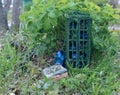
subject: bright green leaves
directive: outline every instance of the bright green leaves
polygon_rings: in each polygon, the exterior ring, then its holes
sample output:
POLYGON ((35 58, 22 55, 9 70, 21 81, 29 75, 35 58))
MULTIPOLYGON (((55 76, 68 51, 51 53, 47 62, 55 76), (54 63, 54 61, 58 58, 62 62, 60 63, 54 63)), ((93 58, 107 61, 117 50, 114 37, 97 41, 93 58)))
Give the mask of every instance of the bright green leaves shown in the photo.
POLYGON ((76 5, 74 1, 72 0, 60 0, 62 1, 58 1, 56 5, 56 8, 60 11, 72 9, 76 7, 75 5, 76 5))
POLYGON ((54 0, 50 0, 48 3, 47 0, 41 0, 43 1, 37 0, 33 0, 33 6, 31 6, 31 10, 28 12, 23 13, 20 18, 21 18, 21 21, 25 22, 27 26, 27 29, 25 30, 33 32, 37 32, 42 29, 45 31, 49 30, 51 27, 52 29, 52 27, 57 25, 57 18, 56 20, 57 16, 55 7, 55 3, 54 0))
POLYGON ((36 4, 41 3, 39 2, 44 0, 42 0, 33 0, 33 3, 36 4))
POLYGON ((46 18, 43 23, 43 29, 46 31, 50 29, 51 27, 51 21, 49 17, 46 17, 46 18))
POLYGON ((50 18, 55 18, 56 15, 54 11, 52 10, 51 10, 48 15, 50 18))
MULTIPOLYGON (((25 12, 20 16, 22 23, 22 27, 23 25, 25 29, 24 30, 28 32, 37 33, 39 34, 39 31, 41 31, 40 33, 42 34, 47 33, 47 35, 45 39, 43 39, 47 42, 44 44, 49 44, 51 47, 55 45, 51 44, 56 42, 55 41, 55 39, 59 38, 60 39, 64 39, 63 37, 65 30, 65 15, 67 11, 74 10, 79 10, 81 11, 90 13, 91 18, 92 16, 93 24, 92 36, 93 38, 93 44, 96 49, 101 49, 101 50, 108 46, 104 45, 108 43, 103 41, 108 41, 109 38, 108 37, 104 39, 102 35, 103 35, 107 36, 106 32, 108 32, 108 27, 109 23, 112 23, 119 19, 120 17, 117 13, 116 15, 117 10, 112 8, 109 4, 104 4, 101 7, 96 4, 102 3, 99 1, 95 0, 91 0, 91 2, 88 0, 33 0, 33 3, 30 10, 31 11, 25 12), (52 40, 51 39, 52 36, 54 40, 54 41, 52 40), (56 38, 54 38, 55 35, 56 38), (94 3, 95 2, 97 3, 94 3)), ((43 37, 38 35, 37 37, 41 40, 43 37)), ((101 1, 105 1, 107 0, 103 0, 101 1)))
POLYGON ((113 18, 118 20, 119 22, 120 17, 119 12, 120 14, 120 10, 116 10, 118 9, 114 10, 114 13, 116 14, 112 15, 113 18))

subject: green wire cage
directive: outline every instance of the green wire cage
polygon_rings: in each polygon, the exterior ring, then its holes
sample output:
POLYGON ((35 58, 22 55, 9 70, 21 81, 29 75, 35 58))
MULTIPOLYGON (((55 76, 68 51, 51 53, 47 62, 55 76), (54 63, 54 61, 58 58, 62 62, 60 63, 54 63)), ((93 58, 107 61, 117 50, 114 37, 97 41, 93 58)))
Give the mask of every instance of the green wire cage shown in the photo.
POLYGON ((89 64, 90 60, 91 38, 91 34, 92 20, 89 14, 87 13, 76 11, 71 11, 73 12, 69 12, 66 17, 66 58, 69 63, 74 67, 80 68, 88 64, 89 64))

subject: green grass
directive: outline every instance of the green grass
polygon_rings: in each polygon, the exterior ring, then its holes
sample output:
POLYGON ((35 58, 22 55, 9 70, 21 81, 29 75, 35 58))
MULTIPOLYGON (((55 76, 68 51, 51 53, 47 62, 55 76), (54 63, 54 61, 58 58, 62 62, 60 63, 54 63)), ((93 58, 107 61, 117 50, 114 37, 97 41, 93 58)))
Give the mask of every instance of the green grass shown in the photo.
MULTIPOLYGON (((16 51, 15 47, 12 47, 9 42, 11 38, 11 37, 6 36, 9 38, 7 39, 6 37, 5 43, 6 43, 1 52, 0 53, 0 95, 6 95, 12 93, 20 93, 17 95, 29 95, 27 94, 34 95, 42 95, 46 93, 48 95, 58 95, 58 93, 62 95, 69 95, 78 93, 76 94, 79 95, 117 95, 118 92, 120 92, 119 90, 120 84, 120 73, 119 71, 120 67, 119 63, 113 64, 115 63, 116 55, 112 56, 109 53, 104 56, 103 59, 98 60, 93 62, 90 67, 85 67, 80 69, 74 68, 69 67, 69 75, 68 77, 55 82, 42 76, 41 71, 39 71, 39 67, 34 65, 33 62, 28 60, 26 65, 24 64, 27 68, 23 73, 20 63, 24 63, 26 61, 25 59, 21 59, 21 55, 24 53, 21 51, 16 51), (40 76, 40 78, 37 77, 40 76)), ((18 38, 19 45, 23 41, 21 41, 18 38)), ((24 51, 24 52, 26 55, 28 51, 24 51)), ((117 37, 115 33, 114 35, 116 36, 115 39, 117 37)), ((27 42, 26 40, 26 43, 29 43, 29 41, 27 42)), ((40 63, 42 60, 41 58, 40 63)), ((114 38, 113 36, 112 40, 114 38)), ((46 64, 41 64, 44 65, 46 64)))

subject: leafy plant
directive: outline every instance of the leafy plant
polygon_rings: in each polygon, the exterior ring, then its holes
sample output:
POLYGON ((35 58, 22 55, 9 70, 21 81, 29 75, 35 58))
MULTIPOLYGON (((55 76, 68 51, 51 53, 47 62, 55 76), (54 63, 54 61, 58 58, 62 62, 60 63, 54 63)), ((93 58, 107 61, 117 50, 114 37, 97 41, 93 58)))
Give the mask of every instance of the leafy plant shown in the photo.
MULTIPOLYGON (((35 43, 39 43, 40 54, 47 52, 48 53, 53 51, 58 47, 57 49, 61 49, 56 42, 65 39, 65 20, 67 12, 71 10, 77 10, 85 12, 88 12, 92 18, 92 47, 91 51, 93 64, 92 63, 91 68, 86 67, 79 70, 77 69, 70 69, 70 77, 63 79, 56 83, 59 85, 58 88, 60 93, 68 95, 71 93, 78 93, 82 95, 112 95, 117 93, 118 91, 120 81, 119 80, 119 70, 115 68, 113 63, 114 63, 115 55, 118 49, 117 48, 118 43, 116 43, 118 39, 110 32, 109 32, 108 28, 109 24, 114 23, 116 23, 119 18, 120 18, 118 14, 117 15, 118 10, 112 8, 109 4, 105 4, 101 7, 94 3, 94 1, 89 2, 89 0, 38 0, 33 0, 33 5, 31 6, 31 10, 23 13, 20 17, 23 25, 22 27, 26 33, 33 35, 31 39, 33 39, 35 43)), ((52 88, 50 85, 50 89, 48 86, 48 91, 54 88, 55 85, 52 85, 52 88)), ((42 87, 39 89, 43 89, 42 87)))
POLYGON ((0 68, 1 66, 0 73, 0 77, 3 78, 11 73, 12 73, 13 70, 15 65, 17 62, 18 60, 19 62, 20 58, 19 52, 17 55, 16 52, 15 48, 12 48, 7 38, 6 39, 6 43, 3 47, 0 53, 0 61, 1 59, 0 64, 0 68))
MULTIPOLYGON (((104 6, 100 7, 96 4, 91 1, 90 3, 88 0, 60 0, 62 1, 53 0, 47 1, 49 0, 33 0, 33 5, 31 6, 31 10, 23 13, 20 17, 23 25, 23 29, 27 32, 29 32, 32 34, 36 34, 33 39, 35 39, 36 43, 39 42, 41 45, 41 49, 43 44, 46 48, 46 50, 44 47, 44 51, 49 52, 51 52, 57 48, 55 47, 60 47, 58 43, 56 43, 58 39, 58 41, 60 41, 65 39, 65 23, 66 13, 70 10, 77 10, 85 12, 88 12, 91 16, 93 20, 92 40, 93 44, 92 52, 106 52, 111 44, 110 40, 109 40, 111 37, 112 36, 108 29, 109 23, 114 23, 119 17, 116 13, 117 10, 112 8, 109 4, 105 4, 104 6)), ((60 49, 62 48, 58 48, 56 49, 60 49)), ((95 53, 91 53, 93 54, 95 53)))
MULTIPOLYGON (((7 35, 6 39, 5 43, 6 42, 5 46, 3 46, 3 48, 0 53, 0 61, 1 59, 0 66, 0 90, 0 94, 4 95, 5 94, 15 93, 19 92, 21 94, 30 94, 37 95, 41 94, 54 95, 60 94, 67 95, 73 94, 84 95, 115 95, 119 92, 120 76, 119 67, 118 65, 120 64, 113 64, 114 62, 114 57, 116 56, 106 55, 105 55, 103 59, 99 60, 98 62, 94 62, 89 68, 87 67, 79 69, 73 68, 69 68, 69 75, 68 77, 64 79, 64 78, 59 81, 54 82, 51 80, 44 77, 41 79, 36 78, 36 74, 39 74, 38 67, 34 67, 34 66, 29 59, 26 66, 28 67, 28 68, 26 72, 22 73, 20 67, 19 68, 19 64, 21 61, 23 62, 27 60, 21 59, 21 54, 23 54, 23 53, 20 49, 20 48, 16 51, 15 47, 12 47, 10 42, 14 40, 16 43, 17 41, 18 46, 25 41, 25 43, 29 44, 27 43, 29 42, 30 49, 31 51, 32 38, 30 41, 31 35, 28 42, 24 39, 25 40, 19 40, 22 39, 22 38, 20 35, 13 38, 13 36, 9 35, 7 35), (5 55, 11 55, 10 57, 5 55), (3 69, 4 67, 5 69, 5 70, 3 69), (15 39, 16 37, 16 41, 15 39)), ((114 42, 115 39, 111 38, 111 42, 112 40, 114 42)), ((25 55, 28 51, 24 51, 25 55)), ((22 56, 26 58, 26 55, 22 56)), ((114 36, 115 38, 117 37, 115 36, 114 36)))
POLYGON ((119 90, 119 82, 120 84, 119 77, 120 79, 119 75, 119 70, 117 70, 118 73, 116 73, 115 66, 113 63, 114 63, 114 56, 112 59, 111 56, 105 56, 105 58, 98 63, 96 63, 100 65, 94 66, 91 68, 86 67, 81 69, 74 68, 70 69, 69 67, 70 72, 72 72, 72 76, 71 74, 68 78, 60 80, 60 84, 61 90, 60 90, 62 94, 71 93, 75 93, 81 95, 110 95, 117 94, 119 90), (64 86, 64 90, 62 90, 63 88, 64 86))
POLYGON ((32 47, 29 42, 29 41, 27 42, 23 35, 20 33, 18 33, 15 35, 11 33, 6 33, 3 38, 2 41, 2 46, 0 52, 0 80, 1 78, 0 85, 0 95, 3 91, 4 94, 5 92, 8 88, 7 88, 10 83, 11 85, 12 80, 15 78, 17 78, 21 76, 25 71, 28 72, 27 67, 28 69, 30 61, 29 57, 32 55, 29 55, 30 51, 32 47), (29 48, 28 46, 29 44, 29 48))

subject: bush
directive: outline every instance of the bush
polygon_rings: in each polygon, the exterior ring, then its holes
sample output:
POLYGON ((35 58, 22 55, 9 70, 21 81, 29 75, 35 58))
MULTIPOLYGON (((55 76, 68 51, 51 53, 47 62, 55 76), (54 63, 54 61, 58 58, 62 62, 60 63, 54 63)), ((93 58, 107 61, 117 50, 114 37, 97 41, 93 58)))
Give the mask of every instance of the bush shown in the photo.
MULTIPOLYGON (((93 28, 91 32, 92 32, 92 43, 93 43, 92 47, 93 47, 91 51, 92 51, 92 54, 99 52, 99 54, 104 52, 105 54, 110 50, 109 47, 115 46, 114 42, 111 42, 110 40, 112 36, 108 29, 109 23, 115 23, 118 18, 119 20, 119 16, 116 13, 117 10, 112 8, 109 4, 105 4, 104 6, 100 7, 94 3, 93 2, 89 2, 86 0, 74 0, 76 1, 70 0, 72 1, 66 0, 57 1, 51 0, 50 1, 44 0, 46 1, 38 0, 33 0, 33 4, 31 7, 30 11, 26 12, 23 13, 20 17, 23 25, 23 29, 27 32, 28 32, 32 34, 36 34, 36 36, 32 39, 35 39, 36 43, 38 42, 41 44, 41 48, 42 48, 42 44, 46 49, 45 48, 44 51, 49 52, 55 51, 57 46, 58 47, 60 47, 60 48, 57 48, 57 49, 61 49, 62 48, 58 45, 57 41, 61 42, 60 41, 65 39, 65 21, 66 13, 70 10, 77 10, 85 12, 88 12, 91 16, 93 20, 93 28)), ((116 51, 112 49, 108 52, 111 52, 116 51)))

